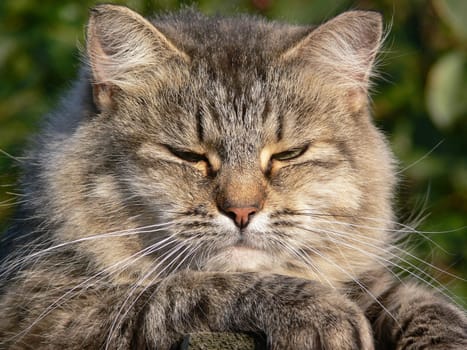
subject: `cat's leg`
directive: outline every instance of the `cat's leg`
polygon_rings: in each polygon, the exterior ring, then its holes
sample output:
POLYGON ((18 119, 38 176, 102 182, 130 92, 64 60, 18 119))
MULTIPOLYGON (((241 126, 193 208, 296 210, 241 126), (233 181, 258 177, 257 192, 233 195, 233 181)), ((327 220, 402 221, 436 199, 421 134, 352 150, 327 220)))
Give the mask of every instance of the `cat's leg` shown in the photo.
POLYGON ((12 299, 1 305, 5 307, 10 321, 4 320, 4 325, 10 322, 9 330, 0 326, 0 336, 4 340, 20 332, 25 331, 3 345, 11 349, 101 349, 108 345, 108 349, 170 349, 179 342, 186 333, 204 331, 251 331, 266 334, 271 349, 299 349, 368 350, 373 349, 373 339, 370 326, 362 311, 349 299, 315 282, 277 275, 248 274, 180 273, 164 280, 159 284, 138 291, 138 300, 122 307, 122 301, 128 297, 128 288, 124 286, 107 289, 89 289, 77 295, 72 299, 43 313, 57 297, 43 296, 31 299, 29 305, 22 302, 15 307, 12 299))
POLYGON ((433 294, 418 286, 410 284, 393 286, 381 300, 387 310, 382 310, 376 303, 368 311, 369 316, 372 320, 375 333, 375 345, 376 349, 416 350, 420 349, 435 350, 463 350, 467 349, 467 319, 464 313, 440 297, 433 294))
POLYGON ((270 349, 335 349, 353 349, 358 350, 373 349, 373 338, 369 324, 362 311, 352 302, 343 296, 316 282, 278 275, 249 274, 227 274, 183 273, 167 279, 152 296, 153 302, 148 303, 144 311, 145 329, 139 341, 153 341, 157 349, 164 349, 182 334, 192 330, 221 331, 248 331, 265 333, 270 349), (167 333, 169 329, 174 333, 167 333))

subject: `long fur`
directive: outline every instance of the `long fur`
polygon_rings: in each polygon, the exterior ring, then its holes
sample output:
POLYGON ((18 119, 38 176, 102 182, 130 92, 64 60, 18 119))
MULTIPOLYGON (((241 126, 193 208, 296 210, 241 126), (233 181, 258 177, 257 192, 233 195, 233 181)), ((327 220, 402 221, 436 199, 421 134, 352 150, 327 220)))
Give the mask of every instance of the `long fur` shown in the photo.
POLYGON ((24 161, 23 196, 17 218, 2 244, 1 292, 0 347, 14 349, 45 348, 168 349, 177 344, 185 333, 193 331, 248 331, 265 335, 270 349, 416 349, 428 346, 433 349, 464 349, 467 343, 465 314, 442 297, 443 291, 407 258, 397 241, 400 234, 417 232, 412 228, 397 222, 391 206, 397 180, 395 162, 386 140, 372 122, 367 95, 377 53, 381 45, 382 23, 378 13, 349 11, 317 27, 298 27, 245 16, 233 18, 207 17, 191 10, 147 20, 123 6, 102 5, 90 12, 85 63, 79 80, 53 114, 24 161), (401 280, 395 272, 399 267, 413 276, 401 280))

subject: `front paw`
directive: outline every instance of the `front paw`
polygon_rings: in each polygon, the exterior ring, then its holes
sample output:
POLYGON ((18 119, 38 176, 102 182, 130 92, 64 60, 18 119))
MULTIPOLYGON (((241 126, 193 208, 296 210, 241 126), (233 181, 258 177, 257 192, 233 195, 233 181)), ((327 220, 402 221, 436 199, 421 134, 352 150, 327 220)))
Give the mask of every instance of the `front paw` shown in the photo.
POLYGON ((312 298, 288 308, 278 313, 284 318, 277 323, 277 327, 269 334, 268 339, 271 349, 276 350, 292 349, 297 350, 368 350, 374 349, 372 332, 368 321, 361 310, 354 303, 342 296, 335 294, 324 297, 312 298))
POLYGON ((175 275, 164 281, 163 286, 158 286, 157 293, 151 294, 152 301, 146 305, 144 313, 146 338, 159 349, 165 349, 178 342, 185 334, 193 332, 248 332, 264 334, 267 339, 269 350, 374 350, 371 328, 361 309, 352 301, 315 281, 305 280, 288 276, 249 273, 227 274, 188 273, 175 275))

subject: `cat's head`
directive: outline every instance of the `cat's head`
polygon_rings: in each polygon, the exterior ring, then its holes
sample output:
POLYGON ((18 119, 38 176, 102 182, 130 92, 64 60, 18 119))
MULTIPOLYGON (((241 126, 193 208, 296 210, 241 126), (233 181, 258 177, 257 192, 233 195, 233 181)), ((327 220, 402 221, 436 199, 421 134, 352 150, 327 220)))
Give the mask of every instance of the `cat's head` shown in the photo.
POLYGON ((100 264, 110 266, 120 259, 130 271, 151 276, 189 266, 194 269, 225 271, 264 271, 303 276, 333 283, 348 280, 380 263, 392 219, 391 202, 394 180, 392 157, 382 136, 373 125, 368 108, 368 86, 382 34, 381 18, 377 13, 358 11, 347 12, 317 27, 290 26, 248 17, 228 18, 208 18, 191 11, 158 19, 152 23, 127 8, 105 5, 93 9, 88 27, 87 59, 96 113, 85 116, 70 137, 55 143, 46 177, 50 183, 50 197, 65 241, 104 233, 108 237, 82 242, 100 264))

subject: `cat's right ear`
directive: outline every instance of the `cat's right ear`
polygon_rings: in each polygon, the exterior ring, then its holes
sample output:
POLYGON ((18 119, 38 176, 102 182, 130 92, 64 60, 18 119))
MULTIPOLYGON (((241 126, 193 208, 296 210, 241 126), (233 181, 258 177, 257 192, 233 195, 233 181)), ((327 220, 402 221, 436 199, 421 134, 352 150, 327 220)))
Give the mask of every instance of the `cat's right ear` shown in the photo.
POLYGON ((379 13, 370 11, 347 11, 312 30, 306 37, 282 54, 281 59, 286 62, 295 61, 304 62, 309 69, 303 70, 303 76, 314 84, 327 83, 334 89, 346 92, 356 110, 367 104, 367 93, 373 72, 375 59, 382 43, 383 35, 383 28, 382 17, 379 13))
POLYGON ((166 38, 156 27, 143 17, 126 7, 113 5, 100 5, 92 9, 87 29, 87 40, 86 51, 92 75, 93 94, 95 103, 99 110, 105 110, 111 108, 113 104, 113 92, 118 89, 134 95, 140 95, 148 85, 143 83, 149 81, 153 88, 165 81, 173 79, 173 73, 168 69, 168 65, 178 62, 189 62, 189 57, 166 38))

